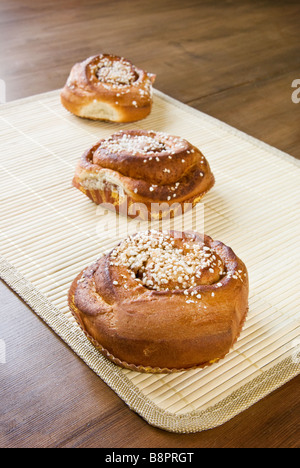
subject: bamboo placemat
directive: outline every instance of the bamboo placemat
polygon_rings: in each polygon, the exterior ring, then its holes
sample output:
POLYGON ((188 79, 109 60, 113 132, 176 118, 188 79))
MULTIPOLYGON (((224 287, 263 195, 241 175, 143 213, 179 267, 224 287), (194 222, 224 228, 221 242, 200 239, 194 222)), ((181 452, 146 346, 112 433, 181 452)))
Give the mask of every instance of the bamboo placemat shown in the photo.
MULTIPOLYGON (((138 123, 122 125, 87 121, 72 116, 60 105, 59 90, 3 105, 0 109, 1 152, 0 157, 1 176, 0 275, 31 307, 131 408, 153 425, 172 432, 195 432, 219 426, 300 373, 299 261, 300 181, 300 166, 297 160, 155 90, 153 111, 147 119, 138 123), (122 128, 140 128, 166 132, 184 137, 200 148, 209 161, 216 178, 216 186, 205 198, 203 207, 205 227, 201 215, 195 220, 191 213, 185 220, 185 228, 204 229, 207 234, 230 245, 246 264, 250 274, 250 311, 245 327, 236 345, 224 360, 208 368, 168 375, 147 375, 120 369, 100 355, 87 340, 72 318, 67 305, 67 293, 74 276, 131 231, 144 228, 133 223, 127 225, 125 220, 104 212, 70 185, 78 158, 90 145, 122 128)), ((182 220, 176 219, 174 228, 180 228, 182 220)))

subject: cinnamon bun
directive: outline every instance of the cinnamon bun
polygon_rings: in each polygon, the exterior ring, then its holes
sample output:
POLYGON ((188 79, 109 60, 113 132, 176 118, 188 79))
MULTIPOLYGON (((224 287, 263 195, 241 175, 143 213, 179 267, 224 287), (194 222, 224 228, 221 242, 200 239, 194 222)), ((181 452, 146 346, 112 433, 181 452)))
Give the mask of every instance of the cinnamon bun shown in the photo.
POLYGON ((61 102, 66 109, 77 116, 97 120, 103 120, 115 122, 131 122, 141 120, 148 116, 151 111, 152 105, 152 85, 155 80, 155 75, 147 72, 136 67, 128 60, 122 57, 106 54, 91 57, 80 63, 75 64, 61 93, 61 102))
POLYGON ((209 190, 213 187, 215 180, 208 162, 199 149, 182 138, 152 131, 134 130, 117 132, 107 139, 103 139, 85 152, 79 162, 72 184, 97 204, 105 204, 114 211, 133 218, 137 217, 144 220, 165 218, 167 216, 173 217, 195 206, 209 190))
POLYGON ((72 313, 88 338, 100 352, 113 362, 124 368, 142 372, 175 372, 209 365, 218 361, 228 353, 239 336, 245 320, 248 309, 248 276, 246 266, 228 246, 205 235, 164 231, 151 231, 136 234, 124 240, 113 250, 88 267, 74 280, 69 292, 69 303, 72 313))

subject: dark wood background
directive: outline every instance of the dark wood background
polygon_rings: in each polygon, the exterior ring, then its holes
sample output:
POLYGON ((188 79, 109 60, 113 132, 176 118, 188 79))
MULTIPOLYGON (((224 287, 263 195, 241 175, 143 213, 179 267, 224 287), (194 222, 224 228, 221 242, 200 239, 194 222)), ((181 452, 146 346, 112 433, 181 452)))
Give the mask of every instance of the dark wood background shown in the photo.
MULTIPOLYGON (((300 159, 300 105, 292 102, 292 81, 300 78, 300 5, 299 1, 259 0, 204 1, 200 0, 115 0, 110 2, 101 0, 45 0, 41 2, 30 0, 0 0, 0 78, 6 82, 8 101, 63 87, 72 64, 91 55, 106 52, 125 56, 139 66, 157 74, 156 88, 300 159)), ((0 338, 6 342, 6 364, 0 364, 0 446, 5 448, 22 447, 96 447, 211 448, 242 447, 295 448, 300 446, 299 376, 221 427, 196 434, 180 435, 168 433, 150 426, 134 413, 4 284, 0 284, 0 338)))

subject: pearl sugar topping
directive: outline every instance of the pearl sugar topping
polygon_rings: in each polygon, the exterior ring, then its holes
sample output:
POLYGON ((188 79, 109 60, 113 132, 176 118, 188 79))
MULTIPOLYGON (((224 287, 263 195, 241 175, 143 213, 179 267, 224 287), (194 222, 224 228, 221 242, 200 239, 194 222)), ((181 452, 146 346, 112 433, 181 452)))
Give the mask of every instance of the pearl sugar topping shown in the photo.
POLYGON ((137 80, 137 75, 134 70, 131 64, 122 59, 120 61, 116 60, 112 60, 105 57, 100 60, 98 67, 96 71, 96 75, 99 81, 105 83, 115 84, 122 85, 130 85, 137 80))
POLYGON ((195 242, 192 240, 175 238, 166 232, 152 231, 149 233, 140 233, 125 240, 111 253, 111 265, 122 266, 130 270, 133 277, 139 281, 147 288, 159 291, 166 290, 186 290, 197 286, 201 284, 211 284, 220 281, 220 278, 225 274, 223 262, 214 251, 203 243, 195 242))

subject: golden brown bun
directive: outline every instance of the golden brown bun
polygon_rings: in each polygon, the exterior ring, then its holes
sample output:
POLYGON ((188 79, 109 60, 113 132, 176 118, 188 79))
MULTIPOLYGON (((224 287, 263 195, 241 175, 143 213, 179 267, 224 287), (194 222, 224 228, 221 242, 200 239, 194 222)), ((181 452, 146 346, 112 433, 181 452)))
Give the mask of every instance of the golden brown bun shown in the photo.
POLYGON ((109 359, 121 367, 143 372, 172 372, 205 366, 217 361, 225 356, 238 338, 248 310, 248 276, 246 267, 230 248, 218 241, 213 241, 210 237, 192 233, 151 231, 146 233, 139 233, 123 241, 111 253, 104 256, 82 272, 74 281, 69 291, 69 303, 71 311, 88 338, 109 359))
POLYGON ((140 130, 117 132, 109 138, 99 142, 84 153, 77 167, 72 184, 97 204, 105 204, 116 212, 133 218, 138 217, 145 220, 152 219, 161 219, 169 215, 173 217, 184 212, 194 206, 213 187, 215 180, 210 168, 209 164, 201 152, 187 141, 179 137, 157 132, 140 130))
POLYGON ((66 109, 77 116, 97 120, 103 120, 115 122, 131 122, 141 120, 148 116, 151 111, 152 105, 152 85, 155 79, 155 76, 135 67, 131 62, 121 57, 105 54, 91 57, 80 63, 75 64, 72 69, 66 84, 61 93, 61 102, 66 109))

